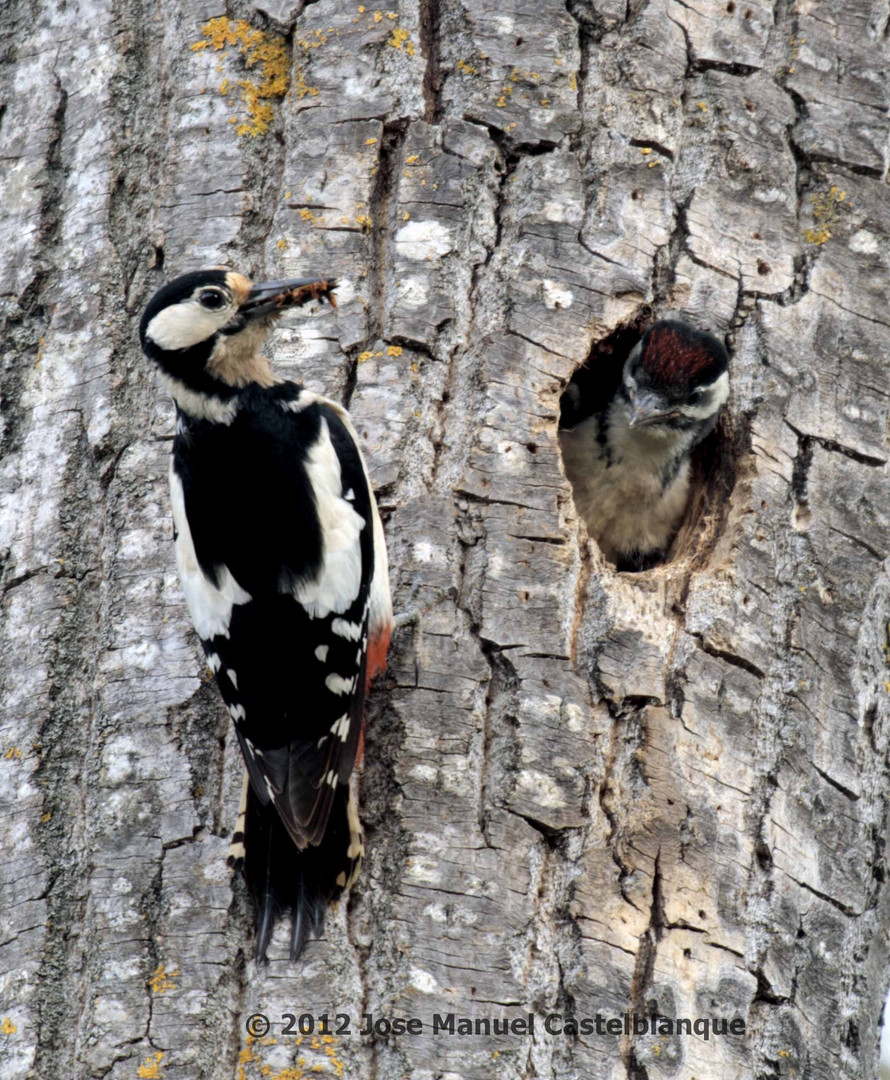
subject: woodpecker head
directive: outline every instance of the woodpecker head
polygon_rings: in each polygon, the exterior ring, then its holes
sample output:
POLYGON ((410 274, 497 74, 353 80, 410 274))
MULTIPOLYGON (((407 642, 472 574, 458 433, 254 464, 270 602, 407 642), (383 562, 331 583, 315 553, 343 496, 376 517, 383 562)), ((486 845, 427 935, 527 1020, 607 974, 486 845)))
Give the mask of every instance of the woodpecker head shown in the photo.
POLYGON ((268 382, 272 378, 268 362, 259 355, 259 348, 278 316, 290 307, 325 297, 333 303, 331 292, 337 282, 313 278, 283 280, 254 285, 249 279, 234 271, 207 269, 180 276, 161 288, 147 305, 140 324, 140 338, 144 353, 157 362, 168 376, 194 391, 219 395, 227 387, 239 387, 255 381, 268 382))
POLYGON ((637 431, 639 436, 669 440, 691 432, 701 438, 714 426, 720 409, 727 400, 729 392, 728 357, 725 347, 713 336, 679 321, 665 320, 653 325, 633 350, 625 364, 619 393, 624 402, 628 427, 637 431))

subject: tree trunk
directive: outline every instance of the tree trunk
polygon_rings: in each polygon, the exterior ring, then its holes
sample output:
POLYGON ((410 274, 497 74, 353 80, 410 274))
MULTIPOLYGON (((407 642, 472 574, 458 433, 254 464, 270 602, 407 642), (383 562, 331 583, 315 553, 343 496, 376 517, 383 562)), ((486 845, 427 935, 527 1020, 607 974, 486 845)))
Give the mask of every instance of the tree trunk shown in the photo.
POLYGON ((5 323, 0 499, 3 859, 0 874, 0 1071, 5 1078, 451 1078, 872 1078, 887 974, 886 818, 890 505, 887 494, 888 7, 755 1, 418 0, 230 3, 227 23, 212 4, 137 0, 6 1, 0 111, 0 306, 5 323), (268 966, 255 966, 246 890, 224 866, 242 772, 229 722, 205 671, 175 575, 166 475, 174 412, 137 347, 137 316, 155 288, 177 273, 217 262, 263 277, 321 273, 339 279, 339 307, 288 320, 271 345, 278 370, 350 406, 386 519, 396 609, 422 609, 420 625, 397 633, 389 670, 370 700, 361 794, 370 854, 358 885, 293 968, 279 927, 268 966), (616 574, 576 519, 556 440, 560 394, 584 361, 595 377, 647 323, 671 311, 728 339, 733 398, 702 460, 691 514, 666 564, 641 574, 616 574), (743 1019, 744 1035, 624 1034, 623 1016, 743 1019), (464 1036, 433 1030, 433 1017, 533 1019, 534 1032, 464 1036), (423 1020, 423 1033, 360 1035, 363 1013, 423 1020), (564 1032, 552 1015, 621 1020, 622 1031, 564 1032), (331 1014, 331 1033, 286 1031, 287 1014, 331 1014), (250 1038, 244 1025, 257 1012, 274 1022, 267 1038, 250 1038))

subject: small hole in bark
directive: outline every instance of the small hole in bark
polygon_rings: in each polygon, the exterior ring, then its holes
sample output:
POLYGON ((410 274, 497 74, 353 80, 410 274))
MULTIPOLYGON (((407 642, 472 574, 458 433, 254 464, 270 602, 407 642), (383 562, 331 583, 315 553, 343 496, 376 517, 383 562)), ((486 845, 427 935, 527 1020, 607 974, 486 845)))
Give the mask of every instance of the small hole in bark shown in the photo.
POLYGON ((733 0, 729 0, 726 6, 726 10, 729 14, 733 14, 736 10, 736 6, 733 0))
POLYGON ((448 389, 443 390, 441 400, 443 404, 447 404, 450 400, 450 393, 448 389))
POLYGON ((699 910, 698 915, 699 918, 703 921, 707 919, 707 916, 705 911, 703 910, 699 910))
POLYGON ((685 948, 683 951, 684 958, 689 959, 691 959, 692 955, 691 949, 685 948))
POLYGON ((640 193, 638 190, 634 190, 631 194, 632 200, 637 201, 640 199, 640 193))
POLYGON ((758 274, 762 276, 768 276, 771 272, 771 267, 767 263, 762 260, 758 260, 757 264, 757 268, 758 274))
POLYGON ((515 43, 516 47, 517 47, 521 46, 524 42, 524 38, 520 36, 516 38, 515 43))
POLYGON ((526 444, 526 448, 532 455, 537 454, 538 450, 538 446, 534 442, 530 442, 526 444))
MULTIPOLYGON (((697 569, 705 564, 727 517, 730 496, 735 482, 735 462, 741 455, 745 432, 734 432, 724 407, 713 431, 693 450, 690 463, 690 484, 687 504, 673 537, 668 539, 666 549, 636 556, 632 559, 612 559, 606 543, 599 544, 619 572, 643 572, 664 564, 681 563, 685 569, 697 569)), ((643 307, 635 318, 594 344, 586 361, 574 373, 560 400, 560 443, 566 476, 573 485, 582 478, 572 475, 577 463, 570 456, 566 465, 566 454, 577 453, 578 441, 565 434, 585 423, 584 436, 602 448, 604 441, 595 423, 586 423, 589 419, 605 412, 620 387, 625 361, 648 327, 659 319, 649 307, 643 307)), ((599 542, 595 521, 588 523, 589 537, 599 542)), ((730 381, 734 375, 730 356, 730 381)))
POLYGON ((749 19, 752 17, 753 13, 752 9, 748 8, 744 13, 744 19, 749 19))

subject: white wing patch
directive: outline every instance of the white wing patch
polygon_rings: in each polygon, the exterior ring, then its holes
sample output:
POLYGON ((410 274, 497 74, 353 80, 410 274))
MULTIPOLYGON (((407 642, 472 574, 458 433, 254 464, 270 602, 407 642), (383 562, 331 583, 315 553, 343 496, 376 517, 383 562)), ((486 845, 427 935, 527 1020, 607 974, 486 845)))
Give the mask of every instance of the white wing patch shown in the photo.
POLYGON ((324 617, 331 613, 341 614, 349 608, 358 596, 361 585, 362 568, 360 536, 366 522, 342 496, 341 466, 330 437, 327 422, 322 417, 318 438, 307 454, 306 469, 313 491, 322 534, 322 559, 318 576, 313 580, 299 582, 293 590, 295 597, 312 618, 324 617))
POLYGON ((329 645, 319 645, 315 650, 314 656, 322 663, 326 662, 329 649, 329 645))
POLYGON ((355 686, 355 678, 345 678, 336 673, 330 673, 325 680, 325 685, 330 692, 336 695, 343 695, 351 693, 355 686))
POLYGON ((182 587, 195 629, 199 637, 205 640, 218 636, 228 637, 233 606, 250 602, 252 598, 235 580, 228 568, 222 568, 218 587, 205 575, 198 562, 185 510, 183 485, 171 462, 170 473, 171 502, 176 535, 176 557, 182 587))
POLYGON ((357 450, 370 496, 372 521, 374 554, 374 569, 370 587, 369 604, 369 623, 372 634, 375 635, 389 626, 392 620, 392 606, 389 579, 389 572, 384 531, 376 503, 366 464, 360 448, 360 441, 347 411, 340 404, 318 395, 317 401, 334 411, 343 423, 357 450))
POLYGON ((332 633, 347 640, 358 641, 361 635, 362 629, 360 623, 352 622, 339 618, 334 618, 331 623, 331 629, 332 633))

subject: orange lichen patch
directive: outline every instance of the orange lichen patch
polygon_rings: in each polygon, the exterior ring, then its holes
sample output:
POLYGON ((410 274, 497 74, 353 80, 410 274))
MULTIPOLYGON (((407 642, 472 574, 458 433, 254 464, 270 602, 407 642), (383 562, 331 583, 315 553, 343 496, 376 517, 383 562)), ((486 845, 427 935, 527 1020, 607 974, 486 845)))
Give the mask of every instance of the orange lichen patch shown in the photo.
POLYGON ((306 79, 304 71, 301 67, 298 67, 294 77, 294 85, 297 92, 297 97, 301 100, 305 97, 315 97, 319 92, 318 86, 310 86, 306 79))
MULTIPOLYGON (((209 46, 218 51, 231 47, 237 48, 248 69, 257 68, 259 78, 237 80, 248 115, 248 120, 237 125, 236 131, 239 136, 249 135, 253 137, 264 134, 268 131, 274 116, 271 100, 284 96, 288 88, 288 58, 284 39, 255 29, 244 20, 231 20, 223 15, 206 22, 202 28, 204 40, 191 45, 194 52, 209 46)), ((218 89, 221 94, 228 94, 231 82, 226 78, 218 89)))
POLYGON ((404 51, 408 55, 414 57, 415 50, 408 31, 400 27, 394 28, 390 37, 386 43, 390 46, 400 51, 404 51))
POLYGON ((226 284, 239 306, 243 304, 247 299, 253 285, 252 281, 236 271, 231 271, 226 274, 226 284))
POLYGON ((137 1068, 137 1077, 141 1080, 161 1080, 160 1066, 163 1056, 163 1052, 156 1052, 147 1058, 144 1063, 137 1068))
POLYGON ((157 968, 148 982, 148 986, 153 994, 162 994, 177 989, 177 985, 172 981, 173 977, 178 976, 178 969, 167 973, 165 965, 161 964, 157 968))
POLYGON ((827 192, 816 193, 812 195, 814 226, 803 231, 803 236, 807 242, 816 245, 822 245, 832 237, 832 228, 838 224, 841 204, 846 203, 847 193, 833 184, 827 192))

